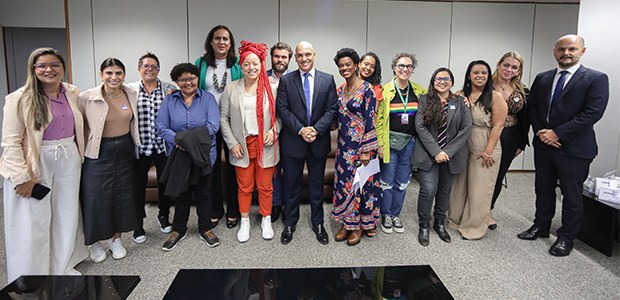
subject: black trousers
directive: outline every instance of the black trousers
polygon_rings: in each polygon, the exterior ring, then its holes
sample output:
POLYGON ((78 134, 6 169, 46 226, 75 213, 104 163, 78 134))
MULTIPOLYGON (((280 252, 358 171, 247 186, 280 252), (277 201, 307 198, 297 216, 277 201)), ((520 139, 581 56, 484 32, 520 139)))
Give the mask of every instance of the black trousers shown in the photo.
POLYGON ((226 189, 227 202, 226 216, 229 218, 236 218, 240 215, 237 195, 238 195, 237 181, 235 171, 235 167, 229 163, 229 150, 224 141, 219 131, 216 135, 216 149, 217 155, 213 170, 213 194, 211 218, 218 219, 224 217, 223 190, 226 189), (226 163, 225 167, 225 174, 222 174, 222 164, 221 159, 222 147, 224 150, 226 163))
POLYGON ((187 230, 187 223, 189 218, 190 208, 190 202, 192 198, 192 194, 194 196, 198 218, 198 226, 200 233, 214 228, 210 218, 211 214, 211 180, 212 174, 205 176, 201 176, 200 181, 195 185, 190 186, 188 190, 184 192, 177 198, 172 198, 175 202, 175 211, 173 223, 173 230, 179 232, 182 236, 187 230))
POLYGON ((284 203, 286 215, 286 226, 295 226, 299 219, 300 214, 299 209, 304 165, 307 164, 308 172, 309 187, 311 211, 311 222, 313 227, 323 223, 324 216, 322 203, 325 166, 327 157, 315 157, 309 149, 305 158, 295 158, 290 156, 282 155, 281 159, 284 163, 285 184, 287 188, 287 196, 284 203))
POLYGON ((491 209, 493 209, 502 188, 502 182, 511 164, 515 157, 516 150, 517 150, 521 134, 518 126, 504 128, 500 137, 501 146, 502 148, 501 159, 498 176, 495 185, 494 193, 492 198, 491 209))
POLYGON ((418 169, 418 178, 420 186, 418 200, 418 215, 420 224, 430 224, 433 201, 435 202, 434 213, 435 222, 444 224, 449 206, 450 195, 453 181, 456 176, 450 173, 448 163, 433 163, 430 170, 426 171, 418 169))
POLYGON ((582 196, 583 184, 587 177, 592 159, 584 159, 560 155, 558 149, 534 149, 535 170, 536 211, 534 225, 542 229, 549 229, 555 213, 556 201, 556 186, 559 179, 561 192, 563 197, 562 204, 562 225, 557 231, 558 238, 563 240, 571 245, 576 237, 581 225, 583 213, 583 200, 582 196))
POLYGON ((167 159, 167 155, 163 152, 159 154, 152 154, 151 156, 141 155, 139 157, 136 164, 137 171, 136 178, 136 190, 137 208, 139 228, 143 228, 143 221, 142 219, 146 217, 145 206, 145 191, 148 180, 148 173, 151 165, 155 164, 157 176, 158 196, 158 201, 159 215, 168 216, 169 214, 171 203, 169 197, 164 194, 165 184, 159 183, 159 178, 161 178, 161 174, 164 170, 167 159))

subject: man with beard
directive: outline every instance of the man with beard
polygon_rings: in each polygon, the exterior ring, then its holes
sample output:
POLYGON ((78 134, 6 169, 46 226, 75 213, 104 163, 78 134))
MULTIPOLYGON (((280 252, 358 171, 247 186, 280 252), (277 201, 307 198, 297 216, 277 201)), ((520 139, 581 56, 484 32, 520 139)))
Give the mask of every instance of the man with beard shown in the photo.
POLYGON ((270 50, 272 69, 267 70, 267 74, 272 84, 278 84, 281 76, 290 72, 288 68, 290 59, 293 53, 292 49, 287 43, 283 42, 279 42, 272 46, 270 50))
POLYGON ((603 116, 609 97, 609 82, 606 74, 582 66, 579 61, 586 50, 584 39, 576 35, 566 35, 557 40, 553 49, 554 56, 558 64, 557 68, 538 74, 531 88, 528 111, 533 131, 536 135, 533 139, 535 171, 536 210, 534 224, 527 230, 517 235, 520 239, 534 240, 540 237, 549 237, 551 222, 555 212, 556 198, 555 190, 558 180, 563 197, 562 204, 562 225, 557 231, 557 239, 548 252, 554 256, 568 256, 573 247, 573 242, 580 229, 583 214, 582 185, 588 175, 591 162, 597 154, 597 145, 593 126, 603 116))
MULTIPOLYGON (((277 85, 282 75, 286 74, 290 72, 288 68, 291 55, 292 55, 292 49, 286 42, 279 42, 272 46, 270 52, 272 69, 268 70, 267 74, 271 83, 277 85)), ((273 204, 271 218, 271 222, 276 222, 282 213, 282 219, 284 223, 286 219, 282 207, 286 193, 283 176, 283 163, 280 161, 276 167, 276 173, 273 182, 273 204)))

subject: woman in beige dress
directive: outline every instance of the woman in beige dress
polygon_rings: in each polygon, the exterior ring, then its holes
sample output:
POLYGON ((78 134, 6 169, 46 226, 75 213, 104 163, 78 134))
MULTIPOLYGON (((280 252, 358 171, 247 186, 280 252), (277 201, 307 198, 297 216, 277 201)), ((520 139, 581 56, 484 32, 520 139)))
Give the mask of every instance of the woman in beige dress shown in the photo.
POLYGON ((468 99, 471 106, 473 126, 471 135, 467 144, 469 152, 467 170, 456 177, 450 196, 449 226, 458 230, 463 239, 481 239, 487 232, 491 201, 498 172, 501 155, 501 147, 499 140, 507 114, 507 105, 500 93, 494 90, 490 79, 491 69, 486 61, 477 60, 471 62, 468 67, 462 92, 468 99))

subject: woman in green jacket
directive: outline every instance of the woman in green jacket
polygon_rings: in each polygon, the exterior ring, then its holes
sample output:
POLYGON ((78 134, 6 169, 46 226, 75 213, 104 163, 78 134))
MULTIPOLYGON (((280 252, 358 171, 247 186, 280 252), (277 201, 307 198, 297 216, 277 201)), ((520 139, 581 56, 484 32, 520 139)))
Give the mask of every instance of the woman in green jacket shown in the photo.
MULTIPOLYGON (((224 25, 217 25, 210 30, 205 40, 204 45, 205 52, 204 55, 196 59, 195 64, 200 70, 199 87, 213 94, 218 104, 227 84, 243 77, 240 66, 238 64, 238 58, 234 50, 235 43, 233 35, 229 28, 224 25)), ((226 189, 227 203, 226 224, 228 228, 233 228, 237 225, 239 216, 239 210, 237 198, 237 185, 235 171, 234 167, 229 163, 228 156, 229 150, 225 148, 226 172, 225 185, 226 189)), ((216 175, 212 184, 214 193, 212 193, 212 221, 215 227, 224 214, 223 199, 222 191, 224 186, 221 177, 216 175)), ((222 135, 218 132, 216 136, 217 142, 217 156, 213 172, 215 174, 221 174, 221 159, 222 147, 227 147, 223 142, 222 135)))
POLYGON ((379 103, 376 128, 379 146, 378 151, 381 161, 380 183, 383 191, 383 198, 381 202, 381 213, 382 217, 381 228, 385 233, 404 233, 404 227, 399 217, 405 197, 406 189, 409 183, 411 175, 411 158, 414 148, 416 134, 414 120, 418 107, 419 97, 427 92, 422 86, 409 80, 417 64, 415 55, 407 53, 397 53, 393 59, 391 67, 395 76, 392 80, 383 86, 383 101, 379 103))

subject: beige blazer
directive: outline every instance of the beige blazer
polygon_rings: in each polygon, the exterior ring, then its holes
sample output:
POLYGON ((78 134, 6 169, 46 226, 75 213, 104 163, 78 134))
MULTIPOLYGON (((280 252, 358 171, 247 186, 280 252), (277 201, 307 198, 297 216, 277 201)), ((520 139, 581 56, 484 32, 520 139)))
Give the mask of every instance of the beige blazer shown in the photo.
MULTIPOLYGON (((32 92, 26 91, 23 87, 5 97, 5 102, 1 144, 4 150, 0 159, 0 174, 6 179, 10 180, 15 186, 26 182, 32 179, 40 179, 41 176, 39 162, 40 151, 44 130, 35 130, 33 122, 28 117, 31 105, 32 92)), ((78 107, 77 101, 79 92, 77 87, 66 83, 62 83, 65 88, 65 94, 73 113, 75 128, 75 134, 77 146, 81 157, 84 153, 84 136, 83 119, 78 107)), ((52 120, 51 110, 48 109, 49 120, 52 120)))
MULTIPOLYGON (((249 166, 248 149, 247 150, 244 117, 245 119, 244 106, 244 95, 245 91, 244 84, 244 78, 228 83, 220 101, 220 130, 223 138, 229 149, 238 144, 242 146, 245 155, 240 159, 234 158, 231 152, 229 156, 230 163, 235 166, 245 168, 249 166)), ((266 168, 274 166, 279 162, 279 147, 275 147, 277 142, 270 146, 265 146, 263 152, 263 159, 259 164, 262 168, 266 168)), ((271 120, 267 95, 264 95, 264 134, 272 130, 274 137, 278 136, 281 129, 281 123, 278 118, 275 123, 275 128, 270 128, 271 120)), ((271 86, 275 100, 276 93, 275 86, 271 86)))
MULTIPOLYGON (((103 83, 95 87, 80 93, 78 101, 78 106, 84 117, 85 121, 85 127, 84 131, 86 144, 84 156, 93 159, 98 159, 101 140, 104 126, 108 111, 108 104, 103 98, 102 91, 103 83)), ((124 84, 122 88, 127 95, 133 113, 133 117, 130 123, 130 133, 135 145, 140 145, 139 131, 138 126, 137 103, 137 92, 128 86, 124 84)))

